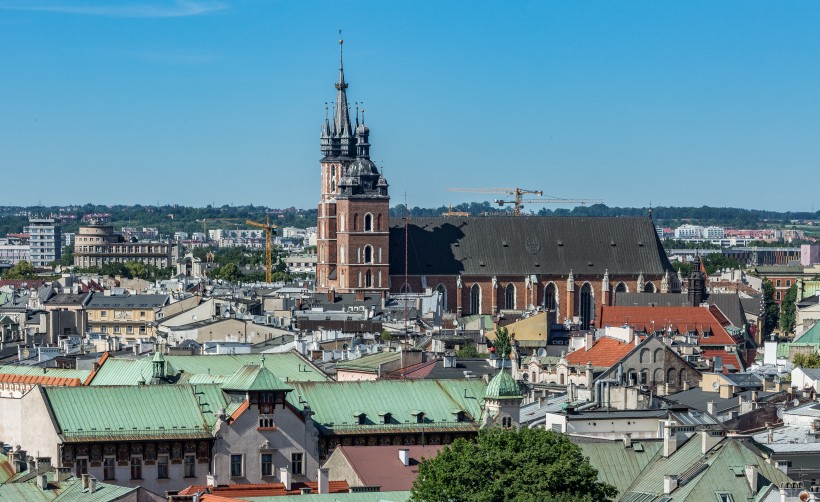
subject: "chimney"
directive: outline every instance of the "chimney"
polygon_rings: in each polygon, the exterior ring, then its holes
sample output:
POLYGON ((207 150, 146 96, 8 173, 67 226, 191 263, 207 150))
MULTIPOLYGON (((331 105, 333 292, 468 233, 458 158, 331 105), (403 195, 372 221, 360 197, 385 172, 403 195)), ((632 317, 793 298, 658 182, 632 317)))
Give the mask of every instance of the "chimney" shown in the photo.
POLYGON ((708 403, 707 401, 707 413, 711 414, 709 415, 714 415, 715 413, 715 404, 713 401, 709 401, 708 403))
POLYGON ((333 289, 329 289, 327 293, 327 301, 332 303, 335 302, 335 293, 333 289))
POLYGON ((664 495, 670 495, 678 486, 678 475, 664 475, 664 495))
POLYGON ((38 471, 43 472, 51 470, 51 457, 38 457, 36 459, 38 471))
POLYGON ((758 466, 754 464, 745 464, 745 475, 749 484, 752 495, 758 493, 758 466))
POLYGON ((586 387, 591 388, 593 384, 594 379, 593 376, 593 367, 591 361, 588 361, 586 367, 586 387))
POLYGON ((664 434, 663 457, 667 458, 672 455, 676 451, 677 447, 677 432, 675 428, 675 421, 667 421, 664 425, 664 434))
POLYGON ((588 350, 587 351, 591 349, 594 343, 594 333, 590 332, 587 332, 585 336, 585 350, 588 350))
POLYGON ((300 495, 307 495, 311 494, 311 488, 308 486, 299 487, 300 495))
POLYGON ((365 291, 363 290, 357 289, 355 293, 355 300, 358 301, 364 301, 365 297, 365 291))
POLYGON ((318 494, 329 494, 329 468, 323 467, 318 470, 318 494))
POLYGON ((404 466, 410 466, 409 449, 399 449, 398 451, 400 460, 404 466))
POLYGON ((684 391, 688 391, 689 389, 689 382, 685 380, 684 380, 682 384, 682 390, 684 391))
POLYGON ((37 483, 39 487, 43 490, 48 490, 48 473, 44 473, 37 476, 37 483))
POLYGON ((37 466, 36 462, 34 458, 34 457, 29 456, 27 459, 28 466, 28 470, 31 472, 36 472, 37 466))
POLYGON ((284 485, 286 490, 289 491, 291 490, 291 480, 290 473, 287 467, 280 467, 280 482, 284 485))
POLYGON ((631 448, 632 446, 632 437, 631 433, 624 433, 623 435, 623 439, 624 447, 627 448, 631 448))
POLYGON ((71 467, 55 467, 55 476, 56 482, 60 483, 67 480, 71 475, 71 467))
POLYGON ((82 487, 84 490, 89 488, 89 474, 86 473, 81 475, 81 479, 82 487))
POLYGON ((716 445, 721 442, 724 437, 724 432, 720 431, 710 430, 702 430, 701 433, 701 449, 703 456, 707 453, 716 445))
POLYGON ((90 494, 95 492, 97 487, 97 480, 95 477, 91 476, 88 481, 88 493, 90 494))

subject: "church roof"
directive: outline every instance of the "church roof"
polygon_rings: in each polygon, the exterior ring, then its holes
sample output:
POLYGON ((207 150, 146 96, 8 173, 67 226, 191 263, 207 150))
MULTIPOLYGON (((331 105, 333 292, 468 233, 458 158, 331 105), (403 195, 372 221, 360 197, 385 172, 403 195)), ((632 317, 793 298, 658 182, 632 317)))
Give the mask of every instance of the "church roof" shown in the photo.
POLYGON ((485 392, 485 398, 489 398, 493 399, 515 397, 521 397, 521 392, 517 383, 510 374, 509 372, 501 370, 495 377, 493 377, 490 381, 485 392))
MULTIPOLYGON (((603 275, 607 269, 610 274, 636 274, 660 275, 672 268, 657 236, 652 220, 648 218, 624 217, 428 217, 411 219, 409 225, 408 273, 412 275, 527 275, 532 274, 566 275, 572 270, 577 275, 603 275)), ((397 275, 404 273, 405 249, 405 231, 403 221, 396 219, 390 228, 390 274, 397 275)))
POLYGON ((238 370, 225 381, 222 385, 223 390, 230 390, 250 392, 273 391, 289 391, 293 389, 286 385, 269 370, 265 366, 259 365, 245 365, 238 370))

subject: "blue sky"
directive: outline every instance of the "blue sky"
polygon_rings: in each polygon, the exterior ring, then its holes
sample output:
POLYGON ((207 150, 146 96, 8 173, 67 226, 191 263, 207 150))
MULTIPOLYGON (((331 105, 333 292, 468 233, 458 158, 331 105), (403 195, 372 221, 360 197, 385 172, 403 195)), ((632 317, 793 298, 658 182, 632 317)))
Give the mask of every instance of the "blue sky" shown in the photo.
POLYGON ((429 207, 492 197, 447 192, 448 187, 524 187, 561 197, 603 198, 609 206, 705 205, 790 210, 820 209, 817 184, 820 161, 820 5, 808 2, 564 2, 318 1, 0 0, 0 167, 4 188, 0 204, 139 203, 221 204, 314 207, 319 195, 319 130, 326 101, 334 100, 338 60, 337 29, 343 29, 349 100, 365 102, 374 160, 384 168, 394 202, 429 207))

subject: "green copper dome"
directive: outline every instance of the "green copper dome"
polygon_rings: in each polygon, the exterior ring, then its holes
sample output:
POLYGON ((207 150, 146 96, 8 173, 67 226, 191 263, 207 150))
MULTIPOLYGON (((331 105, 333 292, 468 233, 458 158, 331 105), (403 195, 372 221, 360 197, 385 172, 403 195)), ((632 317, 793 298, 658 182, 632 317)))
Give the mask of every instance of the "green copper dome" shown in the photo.
POLYGON ((520 398, 521 394, 517 383, 510 374, 509 372, 502 369, 489 383, 484 396, 486 398, 496 399, 505 398, 520 398))

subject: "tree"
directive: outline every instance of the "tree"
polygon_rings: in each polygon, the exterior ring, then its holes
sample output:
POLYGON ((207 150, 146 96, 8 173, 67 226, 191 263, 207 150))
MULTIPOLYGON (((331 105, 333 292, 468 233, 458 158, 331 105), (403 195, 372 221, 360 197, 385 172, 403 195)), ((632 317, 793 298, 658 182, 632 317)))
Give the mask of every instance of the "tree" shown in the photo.
POLYGON ((820 356, 816 353, 812 352, 807 354, 800 353, 796 354, 793 358, 793 363, 796 367, 805 368, 820 368, 820 356))
POLYGON ((16 280, 23 280, 35 278, 37 276, 35 267, 30 262, 22 260, 7 270, 3 275, 3 279, 16 280))
POLYGON ((394 339, 393 335, 391 335, 391 333, 386 330, 382 330, 379 337, 380 341, 384 343, 388 343, 394 339))
POLYGON ((498 327, 495 332, 495 339, 492 344, 495 348, 495 354, 502 359, 508 358, 511 351, 511 340, 508 331, 506 327, 498 327))
POLYGON ((470 343, 463 346, 455 353, 458 358, 475 358, 479 357, 479 353, 474 343, 470 343))
POLYGON ((763 284, 763 299, 764 303, 762 317, 763 315, 763 321, 762 326, 764 338, 768 337, 778 325, 779 313, 779 307, 774 299, 775 291, 774 285, 772 283, 769 279, 764 279, 763 284))
POLYGON ((797 284, 793 284, 790 288, 783 299, 781 306, 780 323, 781 332, 786 333, 793 333, 795 328, 796 316, 797 284))
POLYGON ((460 438, 440 451, 433 459, 423 459, 419 467, 419 474, 413 486, 411 501, 418 502, 449 501, 454 502, 490 502, 512 500, 527 502, 549 500, 582 500, 597 501, 612 500, 618 493, 613 486, 597 481, 598 473, 583 455, 579 447, 571 442, 568 437, 542 428, 504 429, 497 428, 480 431, 477 438, 469 440, 460 438))

